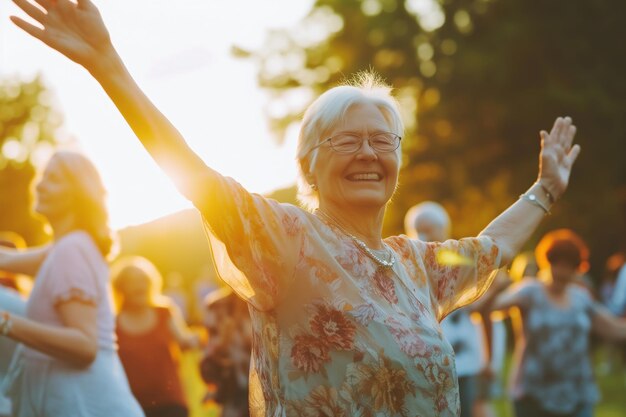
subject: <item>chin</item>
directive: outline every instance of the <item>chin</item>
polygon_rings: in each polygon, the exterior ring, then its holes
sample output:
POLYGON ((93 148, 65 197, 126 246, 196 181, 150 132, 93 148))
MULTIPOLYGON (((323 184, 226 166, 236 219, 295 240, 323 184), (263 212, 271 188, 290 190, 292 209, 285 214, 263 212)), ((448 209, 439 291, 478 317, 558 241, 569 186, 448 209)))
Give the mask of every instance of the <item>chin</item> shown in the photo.
POLYGON ((373 207, 384 207, 389 201, 391 199, 384 195, 380 195, 379 193, 359 193, 358 195, 354 195, 347 199, 352 205, 364 206, 373 207))
POLYGON ((40 215, 45 216, 45 211, 39 203, 36 203, 33 208, 33 212, 40 215))

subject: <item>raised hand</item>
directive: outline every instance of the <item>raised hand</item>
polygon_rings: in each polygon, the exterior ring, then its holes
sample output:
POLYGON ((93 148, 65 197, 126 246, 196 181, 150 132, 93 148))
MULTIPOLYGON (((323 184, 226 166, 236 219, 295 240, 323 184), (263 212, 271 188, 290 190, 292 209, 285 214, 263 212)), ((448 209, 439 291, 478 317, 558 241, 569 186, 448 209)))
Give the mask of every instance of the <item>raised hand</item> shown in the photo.
POLYGON ((103 54, 113 50, 109 34, 98 9, 90 0, 77 0, 77 3, 67 0, 35 0, 36 4, 30 0, 12 0, 16 5, 41 26, 36 26, 16 16, 11 16, 12 22, 29 34, 91 71, 103 54))
POLYGON ((552 195, 556 199, 560 197, 567 187, 572 167, 581 150, 579 145, 572 145, 576 130, 570 117, 563 118, 559 117, 556 120, 550 132, 541 131, 541 146, 539 172, 539 181, 552 195))

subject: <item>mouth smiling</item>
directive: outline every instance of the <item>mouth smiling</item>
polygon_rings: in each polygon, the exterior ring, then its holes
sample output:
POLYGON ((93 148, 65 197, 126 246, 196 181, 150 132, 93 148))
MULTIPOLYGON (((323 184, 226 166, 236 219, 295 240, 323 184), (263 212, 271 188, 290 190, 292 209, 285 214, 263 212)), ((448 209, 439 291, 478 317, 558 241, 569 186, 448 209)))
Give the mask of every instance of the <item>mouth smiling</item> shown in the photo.
POLYGON ((357 182, 364 181, 374 182, 379 181, 382 179, 382 175, 372 172, 364 172, 362 173, 354 173, 347 176, 346 177, 349 181, 353 181, 357 182))

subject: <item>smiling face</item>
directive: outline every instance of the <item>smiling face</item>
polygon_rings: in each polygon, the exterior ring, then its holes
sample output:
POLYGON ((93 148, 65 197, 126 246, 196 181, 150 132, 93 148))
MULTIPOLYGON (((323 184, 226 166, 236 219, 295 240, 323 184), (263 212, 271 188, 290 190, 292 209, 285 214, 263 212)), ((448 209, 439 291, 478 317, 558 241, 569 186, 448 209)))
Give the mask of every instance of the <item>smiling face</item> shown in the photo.
MULTIPOLYGON (((320 208, 332 206, 336 209, 344 211, 357 207, 365 207, 382 209, 394 193, 397 183, 400 160, 397 152, 378 153, 371 148, 366 139, 357 152, 350 154, 335 153, 328 143, 321 146, 310 179, 318 188, 320 204, 320 208)), ((329 132, 328 136, 319 140, 342 133, 354 134, 366 138, 377 133, 393 131, 383 114, 374 104, 368 103, 354 105, 348 109, 342 122, 329 132)))
POLYGON ((61 160, 54 156, 47 165, 41 178, 36 186, 36 196, 35 211, 40 214, 51 220, 67 215, 72 212, 73 196, 73 190, 66 174, 63 169, 61 160))

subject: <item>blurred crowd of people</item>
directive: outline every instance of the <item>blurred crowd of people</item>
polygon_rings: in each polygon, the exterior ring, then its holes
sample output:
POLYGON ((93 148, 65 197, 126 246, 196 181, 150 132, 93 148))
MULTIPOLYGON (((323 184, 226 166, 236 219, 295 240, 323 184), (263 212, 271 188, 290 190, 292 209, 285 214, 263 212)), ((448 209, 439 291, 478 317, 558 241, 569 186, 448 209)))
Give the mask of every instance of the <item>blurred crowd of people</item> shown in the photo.
MULTIPOLYGON (((194 349, 200 352, 198 370, 205 385, 205 396, 195 400, 218 405, 224 417, 248 416, 248 380, 252 335, 247 305, 229 287, 216 287, 206 294, 202 307, 202 322, 190 329, 181 310, 186 304, 163 295, 163 278, 152 262, 140 256, 124 256, 112 263, 110 273, 99 277, 97 271, 108 271, 104 258, 83 253, 88 242, 70 246, 69 253, 58 254, 64 240, 31 255, 20 235, 8 231, 0 233, 0 246, 28 256, 0 271, 0 307, 14 316, 40 322, 36 326, 65 326, 96 335, 98 349, 119 357, 122 368, 115 368, 117 361, 107 362, 96 378, 117 384, 116 395, 122 399, 127 396, 126 409, 150 417, 183 417, 189 415, 188 395, 180 376, 181 350, 194 349), (111 320, 90 321, 92 328, 66 320, 60 322, 51 308, 69 299, 96 308, 95 314, 111 320), (64 283, 53 281, 57 289, 47 287, 67 264, 94 273, 74 277, 85 282, 74 282, 69 293, 61 291, 64 283), (37 279, 33 283, 23 275, 34 262, 37 279), (106 289, 109 278, 113 292, 112 297, 106 289), (44 288, 57 295, 44 295, 44 288), (124 391, 127 379, 129 391, 124 391)), ((626 337, 626 297, 626 265, 623 253, 616 253, 607 260, 604 275, 596 282, 587 276, 589 251, 584 241, 572 230, 562 229, 545 234, 534 252, 520 253, 510 265, 498 271, 489 290, 481 298, 449 315, 441 322, 441 329, 454 350, 461 403, 461 417, 497 417, 494 400, 510 397, 516 417, 555 416, 591 417, 600 394, 594 380, 590 336, 592 332, 606 339, 607 358, 595 369, 601 373, 610 372, 623 357, 626 337), (503 373, 511 351, 512 364, 508 384, 503 373)), ((33 397, 33 385, 22 385, 24 392, 16 395, 15 369, 22 356, 34 360, 60 362, 74 364, 50 380, 61 389, 79 390, 82 397, 91 389, 102 389, 102 382, 72 387, 67 381, 80 366, 80 352, 38 334, 36 328, 31 336, 38 349, 20 347, 9 337, 0 337, 0 379, 13 390, 0 397, 0 416, 27 415, 36 411, 11 408, 11 396, 29 396, 29 407, 49 407, 55 411, 64 405, 33 397)), ((446 210, 436 202, 425 202, 411 208, 404 219, 407 236, 426 241, 444 241, 451 236, 451 224, 446 210)), ((75 155, 61 154, 55 160, 70 167, 89 163, 75 155)), ((37 192, 44 194, 49 179, 44 176, 37 192)), ((50 204, 50 218, 57 212, 67 216, 50 204)), ((89 379, 81 375, 79 384, 89 384, 89 379)), ((59 168, 52 162, 49 177, 59 168)), ((47 213, 42 196, 42 213, 47 213)))
MULTIPOLYGON (((497 415, 490 400, 500 397, 506 392, 503 371, 508 336, 503 319, 510 317, 512 361, 508 391, 516 417, 559 416, 590 417, 601 396, 593 375, 591 334, 601 337, 611 349, 626 352, 626 265, 623 253, 619 252, 609 258, 603 275, 596 285, 587 273, 589 268, 589 249, 580 236, 570 229, 558 229, 548 233, 541 239, 534 252, 525 252, 518 255, 509 266, 498 271, 490 288, 480 299, 452 313, 441 322, 442 330, 455 351, 462 417, 472 416, 479 417, 497 415)), ((442 241, 449 238, 451 226, 447 211, 435 202, 423 202, 411 208, 405 218, 406 235, 428 241, 442 241)), ((606 373, 615 368, 615 363, 601 362, 598 371, 606 373)), ((611 356, 609 360, 623 360, 620 354, 611 356)))

